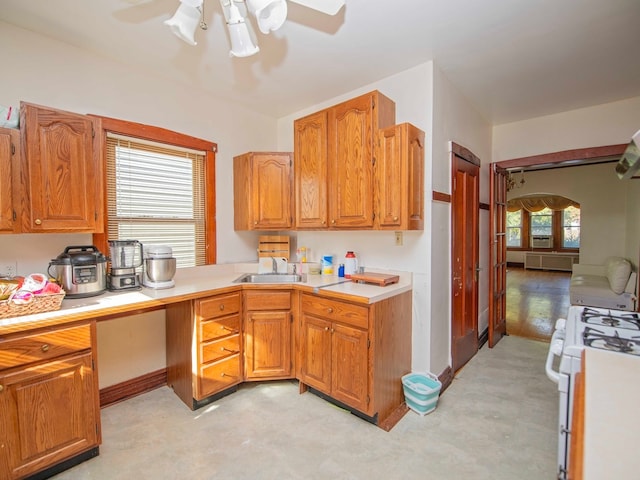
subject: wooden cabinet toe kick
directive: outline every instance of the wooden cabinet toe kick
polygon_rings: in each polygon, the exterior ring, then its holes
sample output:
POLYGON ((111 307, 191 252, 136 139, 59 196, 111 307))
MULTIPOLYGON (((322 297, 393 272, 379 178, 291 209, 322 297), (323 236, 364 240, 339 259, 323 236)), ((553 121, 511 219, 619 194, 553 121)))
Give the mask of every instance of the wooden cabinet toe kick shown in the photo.
POLYGON ((199 400, 193 399, 192 407, 191 405, 192 410, 196 410, 202 407, 218 400, 224 397, 237 391, 238 389, 238 384, 235 385, 203 399, 199 400))
POLYGON ((378 425, 378 412, 373 416, 369 416, 349 406, 310 386, 306 386, 306 390, 327 401, 332 404, 350 412, 352 414, 366 421, 375 425, 378 425))
POLYGON ((95 447, 46 469, 25 478, 25 480, 43 480, 49 478, 84 462, 99 455, 99 447, 95 447))

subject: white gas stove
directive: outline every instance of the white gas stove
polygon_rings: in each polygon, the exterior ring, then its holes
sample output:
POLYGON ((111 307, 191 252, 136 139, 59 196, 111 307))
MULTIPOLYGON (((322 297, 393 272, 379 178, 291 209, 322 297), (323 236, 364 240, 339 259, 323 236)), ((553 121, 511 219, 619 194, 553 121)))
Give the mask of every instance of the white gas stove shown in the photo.
POLYGON ((575 374, 582 370, 581 365, 582 351, 586 348, 603 349, 623 355, 634 355, 640 360, 640 314, 633 312, 581 306, 571 306, 566 319, 559 319, 556 323, 546 363, 546 372, 548 377, 557 384, 560 395, 559 407, 558 444, 558 479, 566 480, 569 466, 569 455, 571 419, 573 412, 573 390, 575 383, 575 374))

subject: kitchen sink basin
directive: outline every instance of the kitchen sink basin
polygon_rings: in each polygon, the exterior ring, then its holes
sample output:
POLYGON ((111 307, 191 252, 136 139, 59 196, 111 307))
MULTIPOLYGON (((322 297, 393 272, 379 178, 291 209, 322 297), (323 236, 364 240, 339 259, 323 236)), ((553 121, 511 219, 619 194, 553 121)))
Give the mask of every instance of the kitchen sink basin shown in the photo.
POLYGON ((244 274, 233 281, 235 283, 291 283, 302 282, 306 280, 306 275, 302 274, 286 274, 267 273, 263 274, 244 274))

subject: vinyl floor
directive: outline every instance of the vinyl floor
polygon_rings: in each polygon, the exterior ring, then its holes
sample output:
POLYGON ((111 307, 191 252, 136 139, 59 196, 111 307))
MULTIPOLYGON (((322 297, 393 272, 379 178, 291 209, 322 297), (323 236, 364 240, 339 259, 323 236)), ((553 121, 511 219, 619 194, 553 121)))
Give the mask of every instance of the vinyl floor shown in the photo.
POLYGON ((219 479, 284 480, 294 479, 439 480, 457 479, 490 480, 541 480, 555 478, 557 405, 558 397, 556 386, 544 375, 544 363, 548 345, 543 342, 507 335, 491 350, 485 345, 472 360, 458 372, 451 385, 441 396, 436 409, 424 417, 410 410, 390 432, 384 431, 310 393, 299 395, 296 381, 286 381, 245 384, 236 392, 196 411, 189 410, 167 386, 102 409, 103 444, 99 456, 56 476, 56 480, 182 479, 199 480, 219 479))

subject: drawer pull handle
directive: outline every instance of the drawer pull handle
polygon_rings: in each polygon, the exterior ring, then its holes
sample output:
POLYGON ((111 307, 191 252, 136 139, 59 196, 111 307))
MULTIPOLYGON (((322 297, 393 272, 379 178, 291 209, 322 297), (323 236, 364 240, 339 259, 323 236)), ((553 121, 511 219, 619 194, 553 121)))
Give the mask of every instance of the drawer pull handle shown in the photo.
POLYGON ((228 331, 232 333, 232 334, 236 334, 239 333, 239 330, 233 329, 223 325, 219 328, 224 331, 228 331))
POLYGON ((238 353, 238 351, 236 350, 229 349, 225 347, 221 347, 221 351, 223 351, 230 352, 236 354, 234 353, 238 353))
POLYGON ((42 352, 47 352, 49 350, 50 346, 47 344, 43 344, 41 347, 42 352))
POLYGON ((235 378, 236 376, 237 375, 233 375, 223 372, 221 373, 221 377, 228 377, 235 378))

